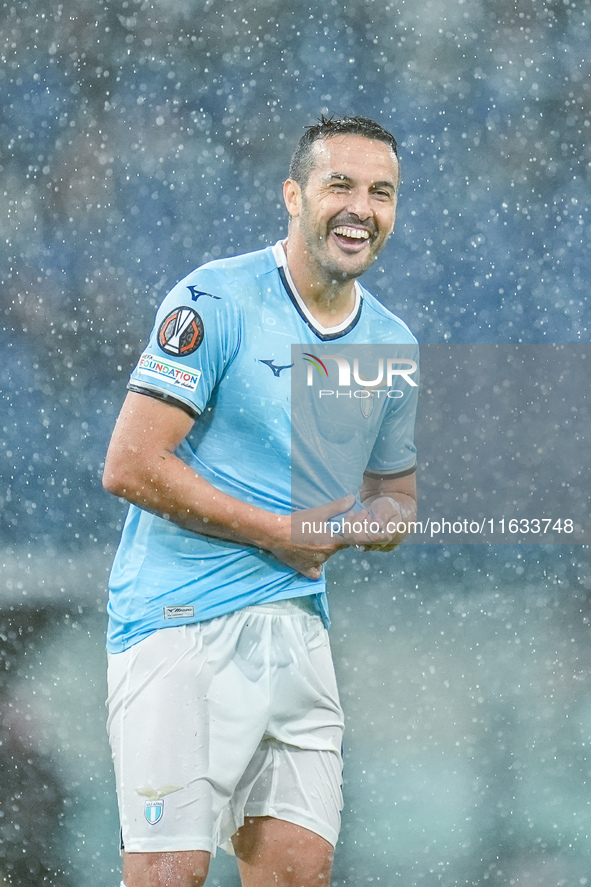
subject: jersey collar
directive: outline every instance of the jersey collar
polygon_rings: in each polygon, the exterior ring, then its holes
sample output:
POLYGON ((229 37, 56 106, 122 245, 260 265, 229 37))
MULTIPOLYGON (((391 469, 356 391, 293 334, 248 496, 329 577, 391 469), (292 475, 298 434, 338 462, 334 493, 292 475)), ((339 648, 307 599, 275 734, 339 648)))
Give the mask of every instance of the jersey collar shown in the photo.
POLYGON ((303 320, 319 339, 326 341, 339 338, 347 334, 357 323, 360 318, 363 300, 359 284, 355 282, 354 290, 355 300, 351 313, 339 324, 333 327, 323 327, 311 313, 296 288, 288 267, 283 241, 278 241, 272 248, 282 282, 294 306, 303 320))

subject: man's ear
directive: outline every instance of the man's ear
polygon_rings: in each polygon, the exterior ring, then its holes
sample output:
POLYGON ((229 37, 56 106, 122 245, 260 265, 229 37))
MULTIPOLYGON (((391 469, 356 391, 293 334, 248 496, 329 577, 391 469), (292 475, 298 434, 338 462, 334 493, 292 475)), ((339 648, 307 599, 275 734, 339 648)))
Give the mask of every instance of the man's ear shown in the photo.
POLYGON ((283 191, 284 201, 289 215, 293 218, 300 215, 301 205, 301 189, 299 184, 295 180, 289 179, 284 182, 283 191))

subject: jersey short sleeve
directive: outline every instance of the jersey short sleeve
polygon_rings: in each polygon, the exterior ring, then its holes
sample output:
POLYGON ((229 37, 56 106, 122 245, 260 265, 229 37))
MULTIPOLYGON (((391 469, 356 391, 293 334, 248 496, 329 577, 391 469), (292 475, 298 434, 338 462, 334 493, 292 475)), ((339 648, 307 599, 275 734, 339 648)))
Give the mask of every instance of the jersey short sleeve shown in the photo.
POLYGON ((214 389, 237 352, 241 336, 241 316, 231 286, 214 271, 205 267, 193 272, 177 284, 166 297, 158 311, 149 342, 131 376, 128 388, 175 404, 195 418, 205 409, 214 389))
MULTIPOLYGON (((388 400, 388 408, 381 425, 366 470, 370 474, 384 476, 401 476, 412 473, 416 468, 415 423, 418 400, 418 372, 414 371, 413 378, 415 385, 411 385, 408 380, 402 379, 390 393, 392 397, 388 400)), ((412 352, 412 358, 418 369, 418 348, 412 352)))

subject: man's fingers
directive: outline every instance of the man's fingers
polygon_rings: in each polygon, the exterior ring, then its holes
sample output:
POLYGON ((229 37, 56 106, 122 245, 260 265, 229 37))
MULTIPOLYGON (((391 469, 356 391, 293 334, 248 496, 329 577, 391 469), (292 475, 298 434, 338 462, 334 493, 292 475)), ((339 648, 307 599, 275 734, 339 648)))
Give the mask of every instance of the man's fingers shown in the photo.
POLYGON ((318 580, 320 577, 323 570, 319 567, 314 567, 304 573, 307 577, 313 580, 318 580))
POLYGON ((291 519, 291 537, 293 543, 333 547, 340 538, 339 533, 340 520, 332 520, 348 510, 355 501, 353 494, 337 499, 323 505, 297 512, 292 512, 291 519))
POLYGON ((384 522, 369 510, 365 508, 358 512, 351 511, 347 513, 343 519, 343 524, 347 530, 350 525, 352 533, 378 534, 382 534, 385 528, 384 522))
POLYGON ((324 505, 309 509, 309 513, 313 513, 316 520, 327 520, 339 514, 346 512, 355 503, 355 496, 348 495, 339 499, 329 502, 324 505))
POLYGON ((349 545, 353 545, 360 550, 365 546, 388 544, 392 537, 384 520, 377 516, 369 509, 363 509, 356 513, 351 511, 346 514, 342 521, 343 530, 342 537, 349 545))

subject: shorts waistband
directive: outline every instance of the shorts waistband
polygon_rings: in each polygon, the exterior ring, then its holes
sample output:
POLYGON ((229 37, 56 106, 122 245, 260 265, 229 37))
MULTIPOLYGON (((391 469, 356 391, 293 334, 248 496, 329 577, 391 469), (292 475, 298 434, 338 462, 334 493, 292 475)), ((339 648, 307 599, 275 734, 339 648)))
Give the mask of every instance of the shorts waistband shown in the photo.
POLYGON ((313 596, 308 595, 299 597, 253 605, 243 608, 242 612, 249 612, 277 616, 288 615, 292 616, 305 614, 312 615, 318 615, 313 596))

